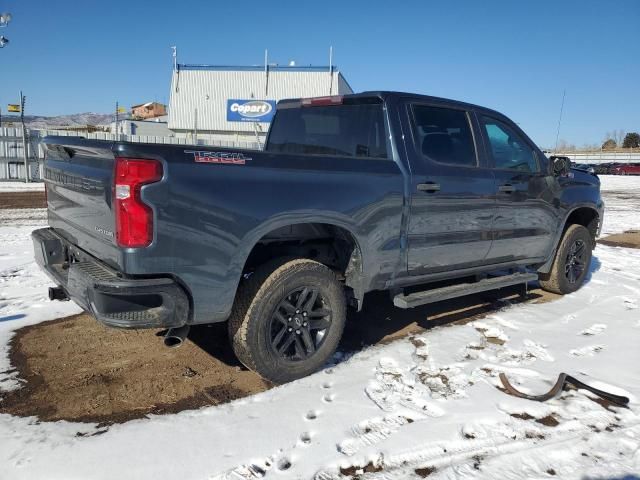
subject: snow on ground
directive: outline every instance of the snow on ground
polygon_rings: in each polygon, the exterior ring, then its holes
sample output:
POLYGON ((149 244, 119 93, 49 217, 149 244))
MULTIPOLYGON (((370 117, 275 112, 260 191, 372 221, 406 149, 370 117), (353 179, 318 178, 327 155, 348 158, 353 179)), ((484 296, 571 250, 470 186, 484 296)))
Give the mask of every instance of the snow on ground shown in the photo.
POLYGON ((637 229, 640 225, 640 220, 638 216, 640 209, 638 204, 640 196, 640 177, 605 175, 600 177, 602 195, 605 200, 605 212, 603 225, 601 235, 606 235, 620 233, 633 228, 637 229))
POLYGON ((0 192, 11 192, 34 191, 44 191, 44 182, 33 182, 27 183, 20 181, 0 181, 0 192))
POLYGON ((0 227, 5 227, 3 226, 12 227, 18 225, 21 227, 30 226, 34 228, 45 226, 47 217, 47 210, 44 208, 39 208, 37 209, 4 209, 0 210, 0 227))
MULTIPOLYGON (((367 349, 311 377, 221 406, 132 421, 104 428, 90 424, 63 422, 40 423, 37 419, 0 415, 0 478, 23 479, 254 479, 258 478, 340 480, 340 468, 369 467, 343 471, 365 479, 446 478, 613 478, 640 473, 640 349, 640 250, 600 246, 596 248, 589 281, 582 290, 550 303, 512 305, 473 323, 436 328, 418 336, 367 349), (542 404, 512 397, 497 389, 499 372, 505 372, 516 386, 527 392, 547 391, 562 371, 594 386, 631 397, 630 409, 600 406, 591 394, 580 390, 565 391, 561 397, 542 404)), ((0 389, 16 388, 20 381, 7 363, 7 343, 15 328, 78 312, 72 303, 49 302, 45 297, 48 281, 33 264, 29 233, 39 219, 26 213, 18 226, 0 225, 0 379, 0 389)), ((640 227, 640 221, 629 213, 640 208, 640 179, 604 177, 603 186, 608 207, 606 225, 611 232, 640 227)))

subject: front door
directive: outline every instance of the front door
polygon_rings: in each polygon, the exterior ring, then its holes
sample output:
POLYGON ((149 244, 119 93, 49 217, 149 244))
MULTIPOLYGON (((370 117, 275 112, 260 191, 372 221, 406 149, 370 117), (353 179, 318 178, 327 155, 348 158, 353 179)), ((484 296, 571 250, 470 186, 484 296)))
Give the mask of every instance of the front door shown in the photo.
POLYGON ((496 182, 497 215, 493 227, 494 240, 488 258, 493 263, 507 262, 528 259, 544 259, 549 255, 558 223, 558 210, 553 205, 553 187, 556 181, 549 173, 546 163, 546 158, 540 158, 536 148, 512 126, 498 119, 480 114, 479 119, 482 134, 486 140, 487 154, 493 168, 496 182))
POLYGON ((495 209, 495 182, 492 170, 482 164, 473 132, 471 115, 466 110, 415 102, 407 104, 407 111, 410 124, 407 146, 411 167, 411 201, 408 231, 408 274, 421 275, 468 268, 484 264, 491 245, 491 230, 495 209))

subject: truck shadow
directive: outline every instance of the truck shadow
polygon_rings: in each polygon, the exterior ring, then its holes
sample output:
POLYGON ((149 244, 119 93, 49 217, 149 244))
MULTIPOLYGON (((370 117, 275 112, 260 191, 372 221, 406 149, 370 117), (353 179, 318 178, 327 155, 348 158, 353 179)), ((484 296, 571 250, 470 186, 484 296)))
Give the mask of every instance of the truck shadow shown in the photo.
MULTIPOLYGON (((385 292, 373 292, 366 295, 363 310, 359 312, 349 311, 344 333, 338 350, 343 353, 354 353, 368 346, 387 343, 405 336, 422 332, 435 327, 466 323, 507 306, 528 301, 549 301, 559 296, 538 289, 531 291, 524 297, 520 295, 522 287, 514 286, 495 291, 449 300, 407 310, 395 307, 389 294, 385 292)), ((210 355, 230 366, 238 366, 244 368, 237 360, 229 344, 225 323, 192 327, 188 339, 210 355)))
MULTIPOLYGON (((469 322, 508 306, 528 302, 542 303, 557 299, 561 296, 544 291, 533 284, 524 296, 522 286, 514 286, 453 299, 405 310, 395 307, 389 292, 373 292, 366 294, 363 309, 359 312, 349 310, 344 333, 338 351, 348 354, 376 344, 384 344, 409 335, 423 332, 438 327, 469 322)), ((237 360, 228 342, 226 323, 192 327, 189 339, 201 349, 228 365, 244 368, 237 360)), ((591 281, 591 276, 601 268, 601 262, 594 254, 585 282, 591 281)))
POLYGON ((502 289, 498 291, 482 293, 435 303, 407 310, 397 308, 388 294, 384 292, 375 292, 367 295, 364 308, 359 312, 352 312, 349 316, 341 344, 339 350, 343 352, 353 352, 372 345, 388 343, 402 337, 423 332, 436 327, 467 323, 507 306, 532 301, 540 302, 553 300, 559 296, 540 290, 529 291, 526 296, 520 295, 522 288, 517 286, 502 289))
POLYGON ((592 256, 591 261, 587 275, 586 275, 584 283, 585 285, 591 281, 591 278, 593 274, 597 272, 601 268, 602 264, 598 257, 596 256, 594 251, 594 253, 592 256))

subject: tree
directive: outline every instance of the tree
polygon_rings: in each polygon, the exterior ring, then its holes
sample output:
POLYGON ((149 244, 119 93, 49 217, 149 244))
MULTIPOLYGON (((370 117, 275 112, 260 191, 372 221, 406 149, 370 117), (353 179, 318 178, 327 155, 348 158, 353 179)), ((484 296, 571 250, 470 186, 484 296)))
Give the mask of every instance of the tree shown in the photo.
POLYGON ((622 145, 624 137, 625 137, 625 131, 621 129, 619 129, 613 131, 613 137, 612 137, 616 142, 617 145, 622 145))
POLYGON ((575 145, 572 144, 563 139, 559 139, 558 143, 557 144, 556 152, 563 152, 574 151, 576 150, 575 145))
POLYGON ((640 134, 636 132, 628 132, 624 138, 623 145, 622 143, 623 148, 636 148, 640 147, 640 134))
POLYGON ((617 144, 615 140, 611 138, 608 138, 602 145, 602 149, 604 150, 608 150, 615 149, 617 146, 617 144))

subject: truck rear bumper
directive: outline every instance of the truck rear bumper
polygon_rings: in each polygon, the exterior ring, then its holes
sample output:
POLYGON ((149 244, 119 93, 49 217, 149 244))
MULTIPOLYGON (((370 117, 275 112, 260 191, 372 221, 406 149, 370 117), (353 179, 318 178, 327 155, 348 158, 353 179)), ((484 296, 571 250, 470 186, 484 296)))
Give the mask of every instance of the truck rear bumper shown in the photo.
POLYGON ((71 244, 49 227, 33 231, 32 237, 36 262, 65 292, 75 302, 101 322, 109 326, 123 328, 159 328, 178 327, 186 324, 189 316, 189 299, 184 290, 171 278, 128 278, 71 244))

